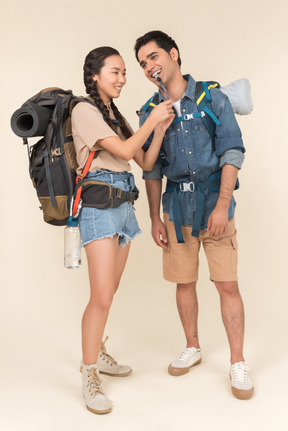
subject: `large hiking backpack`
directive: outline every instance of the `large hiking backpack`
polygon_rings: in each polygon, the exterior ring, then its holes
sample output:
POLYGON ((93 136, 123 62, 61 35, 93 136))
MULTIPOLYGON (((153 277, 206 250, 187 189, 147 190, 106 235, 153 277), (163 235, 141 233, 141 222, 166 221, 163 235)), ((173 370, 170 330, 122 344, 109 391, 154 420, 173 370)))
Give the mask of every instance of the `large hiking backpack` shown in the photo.
POLYGON ((52 225, 65 225, 69 216, 75 185, 77 164, 71 128, 71 114, 72 110, 78 102, 85 101, 94 104, 86 98, 74 96, 71 90, 66 91, 57 87, 44 89, 26 101, 11 117, 11 127, 15 134, 23 138, 23 143, 27 146, 29 161, 29 172, 43 212, 44 221, 52 225), (29 147, 28 137, 44 136, 37 143, 29 147))

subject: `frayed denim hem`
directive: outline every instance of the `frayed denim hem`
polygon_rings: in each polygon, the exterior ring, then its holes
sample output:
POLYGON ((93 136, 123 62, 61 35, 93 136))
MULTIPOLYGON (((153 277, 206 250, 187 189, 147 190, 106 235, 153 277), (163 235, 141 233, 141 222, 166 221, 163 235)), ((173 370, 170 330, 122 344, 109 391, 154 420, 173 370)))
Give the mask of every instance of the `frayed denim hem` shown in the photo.
POLYGON ((130 242, 142 233, 143 232, 139 229, 132 237, 122 232, 117 232, 110 234, 104 235, 100 237, 96 238, 91 239, 93 240, 86 241, 84 244, 82 241, 82 247, 84 247, 94 241, 100 240, 106 238, 112 238, 116 235, 118 235, 119 239, 119 243, 118 246, 122 246, 124 247, 130 242))

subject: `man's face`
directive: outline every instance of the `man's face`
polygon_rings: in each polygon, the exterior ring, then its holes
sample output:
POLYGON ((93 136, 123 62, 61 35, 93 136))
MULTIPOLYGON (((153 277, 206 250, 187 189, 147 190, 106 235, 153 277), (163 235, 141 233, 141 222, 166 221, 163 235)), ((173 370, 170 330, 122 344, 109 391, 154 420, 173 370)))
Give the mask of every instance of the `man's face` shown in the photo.
POLYGON ((164 85, 168 83, 175 70, 175 66, 178 65, 178 51, 172 47, 170 53, 159 47, 157 43, 152 41, 145 45, 140 48, 138 52, 138 57, 140 65, 144 71, 146 77, 152 82, 156 85, 160 85, 157 80, 154 76, 157 73, 160 77, 164 85))

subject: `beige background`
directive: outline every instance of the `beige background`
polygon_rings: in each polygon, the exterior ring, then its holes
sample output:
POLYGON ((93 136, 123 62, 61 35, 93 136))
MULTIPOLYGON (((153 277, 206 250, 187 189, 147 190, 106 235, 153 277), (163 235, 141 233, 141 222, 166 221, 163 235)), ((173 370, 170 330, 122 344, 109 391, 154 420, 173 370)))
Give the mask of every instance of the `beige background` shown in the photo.
POLYGON ((4 431, 41 430, 77 431, 84 429, 173 431, 194 427, 201 430, 287 430, 287 300, 287 179, 285 174, 288 153, 287 136, 287 8, 285 0, 263 1, 257 0, 155 1, 135 2, 131 1, 61 0, 45 2, 33 0, 5 2, 1 9, 1 146, 2 150, 1 189, 1 303, 0 429, 4 431), (219 309, 219 300, 214 287, 208 280, 207 264, 203 255, 198 288, 200 305, 199 328, 204 359, 202 365, 182 378, 173 378, 166 373, 166 366, 181 352, 185 342, 175 305, 175 287, 161 278, 161 251, 152 243, 146 198, 140 168, 132 166, 142 195, 136 206, 136 213, 144 235, 135 240, 121 287, 113 304, 107 328, 109 351, 122 361, 132 364, 135 373, 126 379, 104 378, 107 393, 114 402, 114 412, 103 417, 93 415, 86 410, 81 395, 78 362, 80 358, 80 320, 89 295, 86 261, 84 254, 82 270, 70 271, 63 269, 63 229, 44 224, 29 176, 26 149, 10 130, 10 116, 25 100, 45 87, 59 86, 83 95, 82 68, 85 55, 96 46, 111 45, 120 50, 126 63, 128 82, 117 105, 136 130, 138 122, 135 112, 154 92, 153 85, 146 80, 134 57, 133 46, 137 37, 152 29, 160 29, 169 33, 178 43, 183 61, 182 71, 199 80, 217 80, 224 85, 245 76, 251 81, 254 107, 252 115, 238 118, 247 150, 245 163, 240 175, 241 188, 236 195, 240 252, 239 279, 246 310, 246 339, 245 352, 256 388, 254 398, 247 402, 237 401, 230 393, 228 374, 229 351, 219 309))

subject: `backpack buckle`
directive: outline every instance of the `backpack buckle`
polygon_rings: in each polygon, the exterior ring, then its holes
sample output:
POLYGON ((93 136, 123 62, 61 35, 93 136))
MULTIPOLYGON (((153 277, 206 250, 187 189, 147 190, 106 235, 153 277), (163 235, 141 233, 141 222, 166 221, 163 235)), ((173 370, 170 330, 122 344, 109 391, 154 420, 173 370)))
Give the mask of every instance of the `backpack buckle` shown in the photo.
POLYGON ((80 175, 77 175, 75 182, 77 185, 79 181, 83 181, 83 177, 82 172, 80 175))
POLYGON ((189 182, 187 183, 180 183, 179 186, 180 191, 185 192, 187 192, 188 191, 193 193, 195 190, 195 183, 193 182, 189 182))
POLYGON ((115 188, 115 197, 121 199, 122 193, 122 189, 120 188, 115 188))
POLYGON ((194 117, 193 113, 191 114, 186 114, 183 116, 185 121, 192 119, 194 119, 194 117))
POLYGON ((52 158, 55 157, 61 156, 63 153, 61 149, 62 148, 57 148, 55 149, 51 149, 51 156, 52 158))

